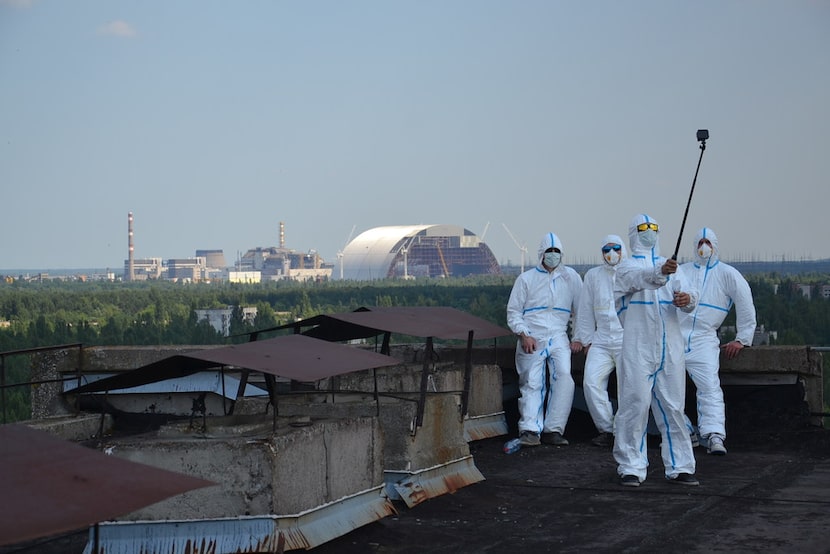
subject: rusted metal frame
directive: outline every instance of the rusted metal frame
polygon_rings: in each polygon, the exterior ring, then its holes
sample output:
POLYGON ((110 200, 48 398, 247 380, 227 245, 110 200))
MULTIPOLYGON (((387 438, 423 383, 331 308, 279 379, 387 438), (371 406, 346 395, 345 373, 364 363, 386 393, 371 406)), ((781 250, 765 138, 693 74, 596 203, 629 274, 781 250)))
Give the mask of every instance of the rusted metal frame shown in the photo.
MULTIPOLYGON (((103 439, 105 426, 106 411, 107 403, 107 398, 110 391, 105 391, 103 400, 101 404, 101 415, 99 424, 98 435, 99 446, 102 452, 105 450, 105 447, 103 439)), ((97 526, 96 529, 97 532, 97 526)))
MULTIPOLYGON (((222 383, 222 393, 223 413, 226 417, 228 415, 227 398, 225 383, 225 365, 220 366, 220 375, 222 383)), ((231 406, 233 406, 233 402, 232 400, 231 406)))
POLYGON ((433 352, 433 337, 426 337, 426 343, 424 357, 423 367, 420 386, 420 393, 417 411, 416 422, 416 428, 423 426, 423 418, 425 410, 426 397, 429 375, 429 367, 433 352))
MULTIPOLYGON (((236 403, 240 398, 244 396, 244 392, 247 386, 249 375, 249 370, 246 368, 241 368, 241 372, 239 386, 235 397, 231 404, 230 408, 225 415, 233 415, 236 403)), ((257 340, 260 332, 252 332, 249 337, 249 343, 257 340)), ((223 393, 224 391, 224 375, 223 377, 223 393)))
MULTIPOLYGON (((66 349, 76 347, 83 348, 83 343, 70 343, 66 344, 44 347, 38 347, 0 352, 0 404, 2 404, 2 423, 6 425, 7 421, 6 402, 5 389, 8 388, 27 385, 40 384, 40 382, 35 382, 31 381, 6 385, 5 380, 5 358, 12 355, 27 354, 42 351, 66 349)), ((43 383, 50 382, 65 381, 62 379, 58 380, 43 381, 43 383)), ((80 372, 78 378, 80 385, 80 372)))
MULTIPOLYGON (((376 415, 380 417, 380 400, 377 375, 377 368, 373 368, 374 396, 376 404, 376 415)), ((383 341, 381 347, 381 354, 389 355, 390 352, 391 332, 388 331, 383 333, 383 341)))
POLYGON ((275 377, 268 373, 264 373, 265 382, 272 408, 272 415, 273 431, 277 431, 278 404, 277 401, 277 394, 275 381, 275 377))
POLYGON ((465 355, 465 362, 464 383, 462 397, 461 414, 462 418, 467 416, 468 408, 468 403, 471 385, 472 365, 472 354, 474 330, 469 330, 468 334, 467 347, 465 355))
POLYGON ((100 545, 100 537, 99 522, 95 522, 93 529, 93 537, 92 554, 101 554, 100 545))
POLYGON ((335 398, 336 392, 339 385, 339 376, 332 376, 328 379, 329 387, 329 392, 331 399, 332 404, 336 403, 335 398))
POLYGON ((7 423, 5 388, 5 356, 0 355, 0 403, 2 403, 2 423, 5 424, 7 423))
MULTIPOLYGON (((82 379, 84 363, 84 352, 82 343, 79 347, 78 361, 77 372, 77 383, 76 387, 79 388, 82 384, 82 379)), ((78 415, 80 412, 80 401, 81 395, 75 394, 75 415, 78 415)))
MULTIPOLYGON (((244 396, 244 392, 247 386, 249 375, 249 370, 242 367, 240 377, 239 386, 235 397, 231 404, 230 408, 227 413, 227 415, 233 415, 236 403, 240 397, 244 396)), ((223 388, 224 386, 224 376, 223 378, 223 388)))
POLYGON ((380 404, 378 387, 377 372, 377 368, 372 368, 374 387, 373 394, 376 405, 376 416, 380 417, 380 404))
POLYGON ((64 344, 51 346, 37 347, 1 352, 0 353, 0 357, 21 354, 29 353, 33 353, 41 351, 56 350, 66 349, 76 347, 81 347, 83 343, 70 343, 64 344))
POLYGON ((383 340, 380 353, 386 355, 390 355, 391 347, 390 348, 391 336, 391 332, 389 331, 384 332, 383 340))
POLYGON ((53 383, 63 383, 70 380, 74 380, 76 377, 66 377, 64 378, 47 379, 39 380, 35 380, 19 383, 14 383, 2 386, 0 388, 6 388, 8 389, 25 385, 39 385, 53 383))

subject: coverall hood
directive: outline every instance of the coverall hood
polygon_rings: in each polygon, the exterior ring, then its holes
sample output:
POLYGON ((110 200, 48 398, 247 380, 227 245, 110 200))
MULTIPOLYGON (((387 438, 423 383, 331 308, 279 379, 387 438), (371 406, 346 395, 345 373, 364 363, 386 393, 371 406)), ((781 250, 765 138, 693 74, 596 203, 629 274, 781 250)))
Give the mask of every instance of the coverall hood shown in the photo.
POLYGON ((719 250, 717 237, 714 231, 711 228, 705 227, 699 230, 693 242, 693 251, 695 255, 695 260, 697 264, 702 265, 702 261, 697 255, 698 245, 701 240, 705 238, 711 243, 712 249, 712 253, 706 265, 710 267, 714 266, 719 261, 719 250))
POLYGON ((627 256, 627 249, 621 237, 617 235, 613 234, 609 234, 604 237, 600 245, 600 249, 604 246, 609 243, 615 243, 621 245, 620 257, 620 261, 624 260, 627 256))
POLYGON ((537 264, 541 264, 545 250, 552 247, 559 249, 564 257, 564 252, 561 241, 558 236, 551 232, 549 232, 543 236, 539 244, 537 255, 537 264))
POLYGON ((647 247, 640 242, 637 226, 643 223, 653 223, 657 224, 657 221, 645 214, 637 214, 631 221, 629 225, 629 239, 632 255, 644 255, 649 253, 653 256, 659 256, 659 230, 657 240, 652 248, 647 247))

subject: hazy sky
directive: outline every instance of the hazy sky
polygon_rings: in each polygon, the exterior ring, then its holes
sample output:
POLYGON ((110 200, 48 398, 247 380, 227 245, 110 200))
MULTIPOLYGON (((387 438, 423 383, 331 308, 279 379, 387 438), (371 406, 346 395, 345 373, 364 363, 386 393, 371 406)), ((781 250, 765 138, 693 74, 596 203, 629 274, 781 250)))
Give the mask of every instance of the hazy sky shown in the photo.
POLYGON ((223 249, 229 263, 250 247, 279 245, 279 221, 285 222, 287 248, 316 251, 332 263, 350 235, 381 225, 455 224, 482 235, 500 262, 519 264, 519 249, 504 227, 534 255, 541 235, 551 230, 562 238, 566 263, 599 263, 599 242, 608 232, 626 236, 628 221, 642 211, 660 222, 663 255, 673 252, 700 153, 696 129, 710 130, 681 246, 681 258, 689 256, 695 232, 705 224, 718 232, 723 258, 829 258, 830 247, 830 0, 548 1, 511 0, 244 1, 0 0, 0 268, 122 268, 127 254, 127 213, 134 212, 136 257, 187 258, 198 249, 223 249))

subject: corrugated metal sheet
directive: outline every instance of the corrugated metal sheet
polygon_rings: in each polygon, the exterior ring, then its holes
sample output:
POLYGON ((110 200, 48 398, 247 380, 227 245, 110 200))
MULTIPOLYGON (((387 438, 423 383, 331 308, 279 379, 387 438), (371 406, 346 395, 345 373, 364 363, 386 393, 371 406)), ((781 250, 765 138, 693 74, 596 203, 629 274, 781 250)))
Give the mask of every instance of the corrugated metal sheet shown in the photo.
POLYGON ((509 330, 457 309, 449 307, 379 307, 367 308, 363 307, 355 311, 322 315, 297 322, 280 326, 270 330, 313 327, 302 334, 330 341, 339 341, 370 337, 387 332, 402 334, 411 336, 466 340, 470 331, 474 333, 474 340, 494 338, 513 334, 509 330))
MULTIPOLYGON (((109 391, 112 395, 127 391, 131 394, 143 394, 208 392, 234 399, 239 388, 240 380, 233 376, 224 374, 224 388, 222 371, 208 371, 185 377, 175 378, 148 384, 126 390, 113 390, 109 391)), ((246 384, 243 396, 252 397, 267 396, 268 392, 260 387, 250 384, 246 384)), ((102 379, 112 377, 118 374, 83 374, 82 379, 82 385, 96 382, 102 379)), ((77 381, 63 381, 64 392, 72 392, 77 386, 77 381)))
POLYGON ((387 481, 392 481, 392 486, 402 500, 411 508, 431 498, 454 492, 468 485, 479 482, 485 479, 474 463, 472 455, 443 464, 415 472, 407 472, 385 471, 387 481))
MULTIPOLYGON (((397 513, 393 505, 384 492, 382 485, 344 498, 298 515, 282 516, 277 515, 181 521, 146 521, 103 523, 99 525, 97 542, 100 554, 165 554, 175 552, 221 554, 275 552, 313 548, 367 524, 397 513)), ((83 554, 93 554, 95 541, 94 529, 90 529, 90 539, 83 554)))
POLYGON ((83 528, 103 520, 115 518, 181 493, 216 483, 114 457, 52 436, 47 433, 18 424, 0 426, 0 488, 3 500, 0 504, 0 545, 13 544, 83 528))
POLYGON ((339 344, 319 340, 301 335, 290 335, 223 347, 196 351, 183 355, 175 355, 122 374, 80 387, 73 392, 82 393, 129 388, 167 379, 187 376, 210 367, 229 366, 244 368, 300 381, 315 381, 328 377, 373 368, 395 365, 398 361, 388 356, 339 344))

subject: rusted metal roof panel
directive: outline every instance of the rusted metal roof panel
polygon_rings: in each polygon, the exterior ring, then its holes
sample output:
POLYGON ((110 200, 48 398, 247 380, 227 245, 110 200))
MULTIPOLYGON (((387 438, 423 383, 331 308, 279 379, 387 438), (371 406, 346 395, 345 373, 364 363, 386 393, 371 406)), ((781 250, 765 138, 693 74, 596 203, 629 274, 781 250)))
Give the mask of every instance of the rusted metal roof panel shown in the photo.
POLYGON ((79 529, 132 512, 183 492, 216 484, 209 481, 117 458, 55 437, 45 432, 18 424, 0 425, 0 489, 4 498, 0 505, 0 545, 9 545, 79 529))
POLYGON ((219 364, 246 368, 300 381, 314 381, 333 376, 352 372, 397 364, 399 362, 392 357, 353 347, 319 340, 299 335, 288 335, 280 337, 190 353, 189 357, 219 364))
POLYGON ((510 330, 491 323, 488 321, 451 307, 378 307, 368 308, 364 307, 354 311, 316 316, 310 319, 281 326, 275 329, 313 327, 302 334, 330 341, 338 341, 370 337, 386 332, 390 332, 412 336, 466 340, 472 330, 474 340, 495 338, 512 334, 510 330))
POLYGON ((469 331, 474 331, 474 339, 489 339, 513 334, 509 330, 491 323, 483 319, 451 307, 378 307, 367 310, 331 315, 335 319, 366 327, 372 327, 396 333, 422 337, 434 337, 444 339, 456 339, 467 340, 469 331))
POLYGON ((182 355, 176 355, 110 378, 100 380, 78 388, 73 392, 84 393, 129 388, 166 379, 187 376, 209 367, 230 366, 244 368, 300 381, 315 381, 328 377, 373 368, 395 365, 399 362, 392 357, 348 346, 316 339, 301 335, 288 335, 223 347, 197 351, 182 355))

